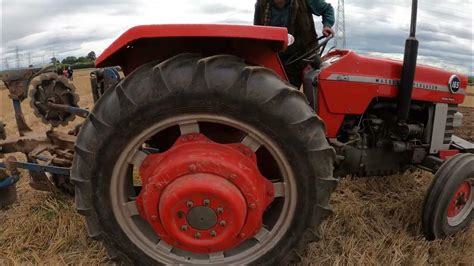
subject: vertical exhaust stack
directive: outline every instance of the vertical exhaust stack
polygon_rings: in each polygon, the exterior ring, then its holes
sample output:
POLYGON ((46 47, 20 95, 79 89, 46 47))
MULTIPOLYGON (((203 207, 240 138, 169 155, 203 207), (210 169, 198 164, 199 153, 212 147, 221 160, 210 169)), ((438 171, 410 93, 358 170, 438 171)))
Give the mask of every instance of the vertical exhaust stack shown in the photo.
POLYGON ((399 123, 405 123, 408 117, 411 103, 414 80, 416 69, 419 43, 416 37, 417 15, 418 4, 418 0, 412 0, 412 6, 411 23, 410 36, 406 41, 402 73, 401 80, 399 88, 398 105, 398 119, 399 123))

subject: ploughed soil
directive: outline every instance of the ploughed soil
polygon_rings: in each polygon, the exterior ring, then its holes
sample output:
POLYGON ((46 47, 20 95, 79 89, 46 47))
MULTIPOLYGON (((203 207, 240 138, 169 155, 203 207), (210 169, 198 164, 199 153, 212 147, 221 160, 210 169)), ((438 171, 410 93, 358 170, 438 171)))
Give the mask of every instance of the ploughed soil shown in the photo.
MULTIPOLYGON (((423 200, 432 179, 432 174, 420 170, 412 169, 403 174, 381 178, 347 178, 342 180, 339 187, 332 197, 333 216, 324 223, 320 241, 309 245, 302 256, 304 264, 327 265, 354 264, 402 264, 413 265, 474 263, 474 226, 452 238, 431 242, 425 241, 421 233, 420 222, 423 200)), ((9 208, 0 211, 0 265, 33 264, 111 264, 101 243, 88 239, 82 217, 76 213, 73 204, 73 199, 67 196, 36 191, 28 187, 28 175, 24 174, 18 185, 18 202, 9 208)), ((92 106, 87 70, 77 71, 74 82, 81 97, 80 106, 92 106)), ((6 91, 0 91, 0 116, 7 125, 7 133, 11 136, 15 135, 13 112, 6 91)), ((474 108, 462 108, 465 118, 464 126, 457 134, 474 142, 474 108)), ((31 126, 39 132, 48 129, 32 113, 27 103, 24 103, 25 115, 31 126)), ((70 127, 80 122, 78 118, 70 127)))

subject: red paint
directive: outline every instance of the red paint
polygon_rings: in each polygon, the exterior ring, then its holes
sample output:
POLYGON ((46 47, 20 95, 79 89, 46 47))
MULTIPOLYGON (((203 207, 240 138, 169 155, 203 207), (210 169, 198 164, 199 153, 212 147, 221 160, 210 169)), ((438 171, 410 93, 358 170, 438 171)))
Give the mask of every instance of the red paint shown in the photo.
MULTIPOLYGON (((359 55, 354 52, 346 50, 335 50, 325 56, 324 59, 328 59, 336 57, 340 57, 340 59, 324 69, 319 76, 319 105, 318 113, 322 119, 326 122, 328 137, 336 137, 344 116, 350 114, 359 115, 364 113, 372 101, 377 98, 396 98, 398 95, 398 86, 386 84, 375 84, 360 82, 329 80, 329 77, 334 74, 352 76, 359 76, 373 78, 381 78, 393 80, 399 80, 401 76, 402 62, 393 60, 372 58, 359 55)), ((465 95, 461 94, 453 94, 449 92, 443 92, 419 88, 414 87, 412 99, 422 101, 442 103, 454 103, 459 104, 464 101, 465 95)), ((418 65, 414 82, 430 84, 446 87, 450 77, 455 73, 426 66, 418 65)), ((461 80, 461 87, 464 91, 467 86, 467 76, 463 75, 458 75, 461 80)))
POLYGON ((455 155, 460 153, 459 150, 441 150, 443 151, 439 151, 439 158, 443 160, 444 160, 455 155))
POLYGON ((126 75, 145 63, 157 60, 164 60, 181 53, 199 53, 205 56, 220 54, 229 54, 239 56, 245 59, 249 64, 265 66, 277 72, 282 78, 286 78, 278 56, 279 51, 286 49, 288 42, 287 28, 235 25, 186 25, 154 25, 138 26, 130 29, 121 36, 99 56, 95 64, 99 67, 121 65, 126 75))
POLYGON ((244 241, 254 236, 262 228, 262 216, 264 211, 274 198, 274 191, 272 183, 260 174, 257 166, 256 155, 247 147, 241 144, 218 144, 211 141, 201 134, 190 134, 179 138, 172 148, 164 153, 149 155, 140 169, 143 187, 141 192, 137 199, 137 207, 141 216, 148 221, 156 233, 170 245, 186 250, 199 253, 210 253, 232 249, 244 241), (218 217, 217 223, 207 230, 198 230, 189 225, 186 218, 189 211, 198 206, 204 206, 204 199, 210 200, 208 207, 213 209, 218 217), (188 225, 186 231, 182 230, 182 225, 188 225), (223 212, 219 214, 218 209, 223 207, 223 212), (220 225, 220 221, 225 221, 225 226, 220 225), (187 202, 193 202, 191 208, 187 202), (199 232, 199 238, 195 237, 199 232), (214 237, 212 230, 216 233, 214 237))
MULTIPOLYGON (((126 75, 145 63, 156 61, 162 61, 182 53, 197 53, 203 56, 211 56, 221 54, 229 54, 243 58, 248 64, 261 66, 274 70, 282 79, 287 80, 286 74, 277 54, 288 46, 287 30, 283 28, 254 26, 228 25, 149 25, 134 27, 118 38, 97 60, 97 67, 120 65, 126 75)), ((319 77, 318 115, 326 122, 328 137, 335 138, 346 114, 360 115, 364 113, 371 102, 377 98, 396 98, 398 94, 398 86, 391 84, 372 84, 360 82, 336 81, 327 79, 333 74, 400 80, 403 62, 386 59, 377 59, 359 55, 354 52, 346 50, 334 50, 326 55, 323 59, 341 57, 338 61, 323 69, 319 77)), ((414 82, 430 84, 446 87, 450 78, 454 73, 433 67, 418 65, 414 82)), ((421 101, 441 103, 459 104, 464 101, 465 95, 442 92, 419 88, 414 88, 412 98, 421 101)), ((466 90, 468 79, 466 75, 458 75, 461 80, 461 89, 466 90)))
POLYGON ((470 197, 472 191, 471 190, 471 185, 469 181, 465 181, 457 190, 452 198, 448 207, 448 212, 447 216, 451 218, 456 216, 466 207, 466 203, 467 203, 470 197))

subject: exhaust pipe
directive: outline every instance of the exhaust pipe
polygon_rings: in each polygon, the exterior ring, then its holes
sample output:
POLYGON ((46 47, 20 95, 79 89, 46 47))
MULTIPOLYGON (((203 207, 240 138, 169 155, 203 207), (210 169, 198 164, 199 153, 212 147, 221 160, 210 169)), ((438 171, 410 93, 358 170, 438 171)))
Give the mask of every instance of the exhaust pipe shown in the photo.
POLYGON ((398 104, 398 119, 399 123, 405 123, 408 117, 411 103, 414 80, 416 69, 419 43, 416 37, 417 16, 418 4, 418 0, 412 0, 412 6, 411 23, 410 36, 406 41, 403 64, 401 80, 399 87, 398 104))

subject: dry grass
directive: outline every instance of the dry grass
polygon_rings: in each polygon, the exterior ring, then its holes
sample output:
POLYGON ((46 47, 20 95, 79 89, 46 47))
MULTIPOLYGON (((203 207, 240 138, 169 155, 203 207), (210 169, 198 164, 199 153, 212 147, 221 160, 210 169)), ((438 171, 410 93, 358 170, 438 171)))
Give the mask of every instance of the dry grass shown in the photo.
POLYGON ((340 265, 353 264, 372 265, 376 264, 391 265, 395 264, 412 265, 474 263, 474 228, 455 237, 441 241, 426 242, 421 234, 421 212, 424 197, 432 178, 432 174, 417 170, 402 175, 383 178, 369 178, 347 179, 342 181, 332 200, 335 213, 325 224, 322 231, 322 241, 310 245, 307 252, 306 261, 316 264, 325 264, 340 265))
MULTIPOLYGON (((309 246, 304 257, 305 263, 330 265, 353 264, 383 265, 388 264, 405 264, 409 265, 474 263, 474 228, 447 240, 432 242, 424 241, 420 231, 420 218, 423 199, 433 175, 420 171, 413 171, 402 175, 383 178, 344 179, 331 200, 336 213, 323 226, 322 240, 309 246)), ((87 238, 83 219, 75 212, 72 199, 62 196, 34 191, 28 187, 27 176, 23 174, 23 179, 18 183, 19 201, 9 209, 0 211, 0 265, 33 264, 51 264, 55 265, 72 264, 90 265, 110 263, 101 244, 87 238)), ((75 82, 82 99, 81 106, 90 106, 92 102, 89 92, 88 71, 78 71, 75 82)), ((0 113, 5 122, 9 122, 6 130, 10 135, 14 134, 13 115, 5 91, 0 91, 0 113)), ((29 111, 28 104, 24 104, 27 119, 36 130, 46 129, 29 111)), ((472 127, 462 132, 474 138, 472 127)), ((472 110, 465 109, 465 114, 473 114, 472 110)), ((466 121, 473 121, 474 115, 466 121)))
POLYGON ((0 232, 0 265, 31 264, 82 264, 86 265, 95 264, 101 264, 107 262, 106 254, 100 243, 94 241, 88 238, 85 232, 83 220, 75 211, 73 204, 73 200, 64 196, 32 191, 25 182, 20 182, 19 187, 20 203, 16 204, 0 216, 1 225, 0 232))

